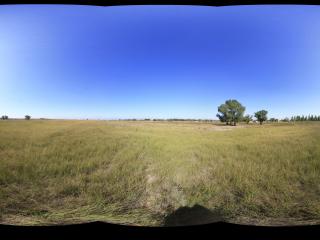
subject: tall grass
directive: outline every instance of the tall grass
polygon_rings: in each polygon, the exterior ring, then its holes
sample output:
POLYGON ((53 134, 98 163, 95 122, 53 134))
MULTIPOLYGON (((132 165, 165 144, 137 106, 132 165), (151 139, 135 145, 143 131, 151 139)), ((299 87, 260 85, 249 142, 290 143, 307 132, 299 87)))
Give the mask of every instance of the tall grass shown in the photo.
POLYGON ((227 221, 257 221, 261 223, 266 219, 320 220, 320 124, 316 122, 295 124, 283 123, 268 124, 260 126, 252 125, 244 125, 237 127, 224 127, 206 123, 176 122, 158 122, 88 121, 74 121, 33 120, 29 121, 0 121, 0 223, 21 224, 55 224, 99 220, 125 224, 146 225, 161 225, 166 216, 180 207, 198 204, 211 210, 219 210, 227 221))

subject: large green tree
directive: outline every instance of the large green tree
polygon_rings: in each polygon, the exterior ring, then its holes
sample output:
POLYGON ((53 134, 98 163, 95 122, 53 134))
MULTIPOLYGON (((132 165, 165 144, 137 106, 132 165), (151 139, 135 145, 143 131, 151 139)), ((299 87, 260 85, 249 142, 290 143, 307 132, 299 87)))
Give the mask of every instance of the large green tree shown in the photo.
POLYGON ((268 111, 264 110, 261 110, 257 112, 256 111, 255 116, 260 123, 261 126, 262 124, 262 123, 268 119, 267 117, 268 111))
POLYGON ((245 108, 241 103, 234 99, 230 99, 230 100, 225 101, 225 103, 220 105, 218 108, 218 112, 219 112, 216 116, 218 117, 221 122, 226 122, 227 125, 231 124, 232 125, 236 126, 236 123, 240 121, 243 117, 244 111, 245 113, 245 108))

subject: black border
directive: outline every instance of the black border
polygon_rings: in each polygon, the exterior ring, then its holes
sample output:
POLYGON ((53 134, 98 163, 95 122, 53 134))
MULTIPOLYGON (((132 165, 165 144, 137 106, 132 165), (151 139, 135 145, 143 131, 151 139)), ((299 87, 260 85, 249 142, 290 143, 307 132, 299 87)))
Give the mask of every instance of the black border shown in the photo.
MULTIPOLYGON (((172 237, 176 239, 247 239, 245 240, 256 239, 262 240, 271 239, 307 239, 320 239, 320 225, 290 226, 273 227, 241 225, 222 222, 195 226, 173 227, 143 227, 119 225, 101 222, 93 222, 84 224, 45 226, 17 226, 0 224, 0 239, 16 239, 31 240, 56 239, 72 239, 76 238, 93 239, 97 238, 122 240, 126 239, 139 240, 147 240, 168 239, 172 237)), ((281 0, 275 2, 271 0, 177 0, 1 0, 0 4, 61 4, 107 6, 136 5, 189 5, 212 6, 252 5, 263 4, 275 4, 280 5, 287 4, 310 5, 318 5, 319 2, 312 0, 291 0, 287 1, 281 0)))
POLYGON ((179 239, 243 239, 248 240, 255 239, 264 240, 277 239, 281 240, 288 239, 303 239, 308 240, 320 238, 320 225, 298 226, 276 227, 254 226, 242 225, 220 222, 209 224, 193 226, 175 227, 143 227, 119 225, 100 222, 92 222, 90 223, 55 226, 24 226, 0 225, 0 239, 40 240, 49 239, 72 239, 77 238, 92 239, 96 238, 124 240, 124 239, 139 240, 153 240, 168 239, 172 237, 179 239))

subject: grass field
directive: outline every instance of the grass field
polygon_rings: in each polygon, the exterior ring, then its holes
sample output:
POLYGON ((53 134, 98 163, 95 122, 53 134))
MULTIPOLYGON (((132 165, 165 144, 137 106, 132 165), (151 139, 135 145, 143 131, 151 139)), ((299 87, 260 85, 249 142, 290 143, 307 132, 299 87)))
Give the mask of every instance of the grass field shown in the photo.
MULTIPOLYGON (((220 219, 231 222, 264 225, 311 223, 320 223, 320 122, 294 123, 282 123, 259 125, 241 125, 234 127, 208 123, 186 122, 100 121, 10 120, 0 122, 0 224, 39 225, 73 223, 98 220, 115 223, 152 226, 166 224, 166 220, 182 207, 190 207, 197 205, 209 210, 220 219)), ((190 211, 191 223, 197 223, 197 213, 190 211)))

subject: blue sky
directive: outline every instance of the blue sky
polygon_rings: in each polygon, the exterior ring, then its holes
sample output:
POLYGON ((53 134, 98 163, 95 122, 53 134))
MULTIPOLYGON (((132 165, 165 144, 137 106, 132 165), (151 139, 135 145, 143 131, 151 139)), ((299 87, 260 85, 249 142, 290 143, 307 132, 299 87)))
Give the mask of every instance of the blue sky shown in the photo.
POLYGON ((26 113, 35 118, 41 117, 56 118, 190 118, 216 118, 217 106, 229 99, 237 99, 247 108, 246 113, 253 114, 256 110, 265 109, 269 111, 269 117, 289 117, 296 114, 320 114, 320 6, 300 6, 288 5, 212 7, 198 6, 129 6, 107 7, 59 5, 8 5, 0 7, 0 115, 6 114, 10 117, 23 117, 26 113))

